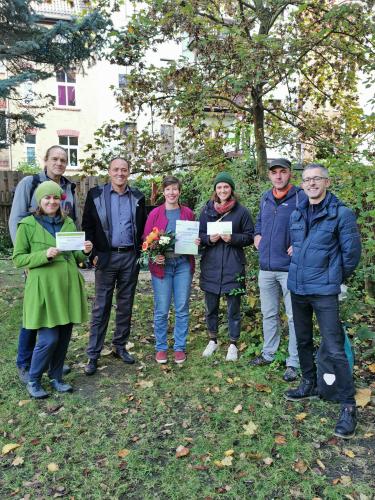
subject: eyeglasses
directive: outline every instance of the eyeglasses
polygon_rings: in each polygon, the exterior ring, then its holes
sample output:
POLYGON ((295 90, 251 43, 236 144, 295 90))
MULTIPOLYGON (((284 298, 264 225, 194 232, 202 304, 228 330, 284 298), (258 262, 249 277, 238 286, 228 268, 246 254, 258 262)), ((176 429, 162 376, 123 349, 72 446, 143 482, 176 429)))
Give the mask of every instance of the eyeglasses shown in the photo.
POLYGON ((302 182, 306 184, 313 182, 320 182, 327 179, 327 177, 315 176, 313 177, 308 177, 304 179, 302 179, 302 182))

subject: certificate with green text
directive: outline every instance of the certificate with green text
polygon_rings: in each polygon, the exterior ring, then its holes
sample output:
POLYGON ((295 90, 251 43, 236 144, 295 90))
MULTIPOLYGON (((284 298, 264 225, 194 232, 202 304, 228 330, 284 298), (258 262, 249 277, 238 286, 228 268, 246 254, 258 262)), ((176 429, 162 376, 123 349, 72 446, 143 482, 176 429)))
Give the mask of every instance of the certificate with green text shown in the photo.
POLYGON ((85 232, 57 232, 56 235, 56 248, 62 251, 84 250, 85 232))
POLYGON ((199 221, 194 221, 176 220, 176 231, 175 254, 181 254, 198 255, 198 245, 194 242, 199 236, 199 221))

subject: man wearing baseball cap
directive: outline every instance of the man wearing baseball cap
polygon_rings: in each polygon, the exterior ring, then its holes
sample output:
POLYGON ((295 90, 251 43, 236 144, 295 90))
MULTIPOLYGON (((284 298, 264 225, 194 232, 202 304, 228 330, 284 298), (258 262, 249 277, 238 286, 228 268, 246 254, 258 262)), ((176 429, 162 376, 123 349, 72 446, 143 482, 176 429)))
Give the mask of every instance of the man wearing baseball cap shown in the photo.
POLYGON ((288 356, 286 360, 286 370, 282 378, 288 382, 296 380, 299 364, 290 293, 287 287, 287 280, 290 261, 290 250, 289 219, 291 214, 299 203, 306 198, 304 191, 290 183, 292 174, 290 161, 283 158, 270 160, 268 176, 272 184, 272 188, 263 194, 260 203, 260 208, 255 227, 254 246, 258 249, 260 269, 258 280, 260 291, 261 308, 263 319, 263 330, 264 342, 261 354, 250 361, 250 366, 263 366, 272 363, 280 342, 280 299, 282 294, 288 321, 289 333, 288 356))

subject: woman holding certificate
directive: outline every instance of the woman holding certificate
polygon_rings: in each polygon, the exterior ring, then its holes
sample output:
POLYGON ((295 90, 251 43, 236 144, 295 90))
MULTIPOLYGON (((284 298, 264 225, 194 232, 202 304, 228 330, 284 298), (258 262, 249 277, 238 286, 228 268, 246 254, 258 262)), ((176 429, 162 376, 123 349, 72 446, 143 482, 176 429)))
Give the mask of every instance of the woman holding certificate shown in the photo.
MULTIPOLYGON (((177 248, 171 248, 165 255, 159 254, 149 260, 149 268, 151 273, 154 296, 154 331, 156 342, 156 353, 155 360, 159 363, 163 364, 167 362, 167 355, 168 345, 167 340, 168 318, 173 294, 175 314, 174 337, 174 361, 179 364, 186 360, 186 342, 189 325, 189 304, 191 284, 195 266, 194 256, 181 251, 175 254, 177 248)), ((164 233, 168 240, 168 235, 176 235, 176 225, 183 221, 194 221, 194 214, 190 208, 179 204, 179 200, 181 188, 181 183, 179 179, 173 176, 166 176, 163 180, 162 186, 165 203, 151 211, 146 222, 144 233, 144 248, 147 249, 147 242, 153 239, 152 234, 157 234, 161 243, 164 233)), ((199 241, 197 228, 194 244, 198 249, 199 241)))
POLYGON ((238 357, 237 343, 240 337, 241 317, 240 310, 241 292, 237 293, 243 286, 243 280, 245 276, 245 257, 243 248, 253 243, 254 225, 249 211, 239 203, 234 191, 235 184, 231 176, 225 172, 221 172, 216 177, 214 183, 214 191, 211 198, 202 210, 200 217, 200 236, 202 247, 200 286, 205 293, 206 319, 209 337, 209 342, 203 353, 203 357, 210 357, 218 348, 217 336, 220 296, 225 294, 227 302, 229 345, 226 357, 226 361, 236 361, 238 357))
POLYGON ((13 253, 13 261, 18 268, 26 268, 28 272, 24 293, 23 324, 27 329, 38 330, 37 342, 32 357, 27 388, 30 395, 38 399, 45 398, 49 395, 41 385, 41 379, 44 372, 48 370, 48 374, 52 388, 61 393, 72 392, 72 386, 63 382, 62 377, 63 366, 74 323, 80 323, 87 320, 87 300, 83 279, 78 270, 77 263, 84 261, 92 249, 92 242, 84 241, 82 250, 61 252, 56 247, 56 234, 60 232, 75 232, 76 228, 72 220, 61 211, 60 204, 64 195, 61 187, 53 181, 46 181, 38 185, 34 195, 39 206, 34 214, 26 217, 19 222, 13 253))

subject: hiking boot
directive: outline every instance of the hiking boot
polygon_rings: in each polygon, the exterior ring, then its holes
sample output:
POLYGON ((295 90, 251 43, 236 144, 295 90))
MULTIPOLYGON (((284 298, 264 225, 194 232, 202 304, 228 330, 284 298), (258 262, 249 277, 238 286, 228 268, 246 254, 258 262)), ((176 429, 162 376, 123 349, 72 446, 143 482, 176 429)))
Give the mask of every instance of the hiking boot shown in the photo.
POLYGON ((62 374, 65 375, 69 374, 71 371, 71 367, 68 365, 64 364, 63 367, 62 374))
POLYGON ((250 365, 255 367, 264 366, 268 365, 272 363, 272 361, 266 359, 261 355, 252 359, 249 363, 250 365))
POLYGON ((62 380, 52 379, 50 381, 50 386, 58 392, 63 393, 73 392, 73 388, 70 384, 64 383, 62 380))
POLYGON ((340 415, 337 423, 335 428, 334 435, 341 438, 345 439, 349 439, 353 437, 355 433, 355 431, 357 424, 357 414, 355 405, 343 405, 341 409, 340 415))
POLYGON ((227 354, 226 357, 226 361, 237 361, 238 359, 238 350, 235 344, 230 344, 228 348, 227 354))
POLYGON ((25 384, 27 384, 29 381, 29 371, 27 368, 23 367, 19 367, 17 366, 18 373, 20 381, 25 384))
POLYGON ((184 363, 186 360, 186 356, 185 352, 181 351, 175 351, 174 355, 174 359, 175 363, 180 364, 184 363))
POLYGON ((290 401, 296 401, 319 397, 317 390, 316 381, 307 379, 302 379, 298 387, 294 389, 290 389, 284 393, 284 398, 290 401))
POLYGON ((160 364, 164 364, 167 363, 167 353, 164 351, 158 351, 156 354, 155 358, 156 362, 160 364))
POLYGON ((93 375, 97 370, 97 359, 89 359, 88 363, 87 364, 84 369, 85 374, 89 376, 93 375))
POLYGON ((202 354, 203 357, 210 357, 218 348, 218 343, 212 340, 210 340, 208 344, 202 354))
POLYGON ((26 388, 31 397, 35 398, 36 399, 43 399, 49 397, 49 395, 42 387, 40 381, 33 381, 27 383, 26 388))
POLYGON ((283 380, 287 382, 291 382, 297 379, 298 375, 296 367, 288 366, 285 371, 283 376, 283 380))

